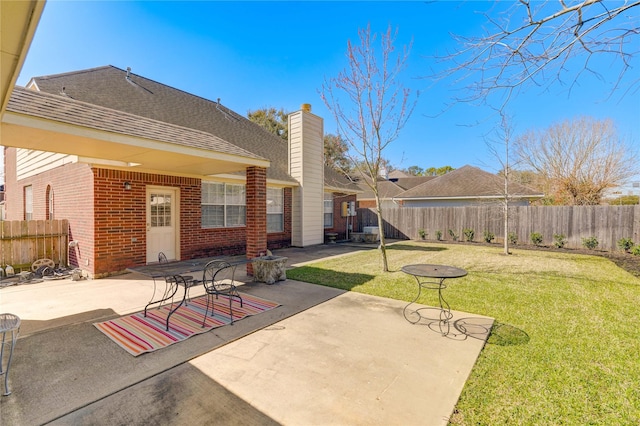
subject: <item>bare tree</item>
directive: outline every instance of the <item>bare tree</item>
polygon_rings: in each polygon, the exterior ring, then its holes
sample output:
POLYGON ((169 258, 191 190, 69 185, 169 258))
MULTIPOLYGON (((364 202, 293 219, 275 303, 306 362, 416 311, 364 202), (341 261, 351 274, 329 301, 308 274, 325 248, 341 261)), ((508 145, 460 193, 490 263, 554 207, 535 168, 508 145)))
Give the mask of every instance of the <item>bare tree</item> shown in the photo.
POLYGON ((621 185, 639 171, 638 162, 638 153, 618 137, 615 125, 610 119, 598 120, 588 117, 583 117, 573 121, 567 121, 554 125, 542 132, 529 131, 519 138, 515 145, 519 159, 542 176, 546 183, 546 187, 551 188, 555 198, 555 204, 590 205, 599 204, 608 189, 621 185))
POLYGON ((634 13, 640 1, 634 0, 607 1, 601 0, 560 0, 556 2, 527 0, 520 0, 512 3, 506 11, 499 10, 505 3, 497 3, 492 10, 484 14, 488 22, 488 27, 483 35, 476 37, 453 36, 458 42, 462 49, 439 59, 455 64, 436 77, 444 77, 455 75, 467 90, 466 95, 456 100, 461 102, 480 101, 490 103, 490 95, 498 95, 498 109, 502 109, 518 89, 531 84, 547 88, 557 82, 574 87, 583 73, 591 73, 603 80, 594 63, 595 57, 613 57, 607 67, 617 66, 618 78, 612 91, 620 88, 623 82, 628 83, 626 90, 638 89, 639 80, 636 73, 629 82, 624 79, 632 66, 630 62, 639 53, 640 15, 634 13), (582 62, 578 68, 574 68, 574 60, 582 62))
POLYGON ((383 167, 383 152, 397 137, 409 118, 415 105, 411 100, 410 89, 404 88, 399 78, 408 58, 410 46, 406 46, 396 55, 394 44, 397 33, 389 26, 386 32, 379 34, 372 34, 369 24, 366 29, 359 29, 360 44, 353 44, 349 40, 347 48, 348 66, 335 77, 324 81, 320 92, 322 99, 335 118, 338 129, 338 135, 348 143, 350 148, 348 155, 356 172, 362 175, 375 195, 380 241, 380 248, 384 271, 388 271, 388 267, 380 197, 378 190, 378 177, 383 167), (379 51, 374 45, 379 37, 379 51))
POLYGON ((500 125, 495 132, 495 139, 486 143, 489 151, 501 167, 500 175, 502 179, 501 197, 499 202, 502 212, 504 242, 503 247, 503 252, 506 256, 510 254, 509 245, 509 225, 510 221, 509 208, 512 197, 510 189, 510 184, 512 180, 512 168, 514 165, 511 159, 512 153, 510 149, 513 143, 513 129, 510 119, 506 114, 502 113, 500 125))

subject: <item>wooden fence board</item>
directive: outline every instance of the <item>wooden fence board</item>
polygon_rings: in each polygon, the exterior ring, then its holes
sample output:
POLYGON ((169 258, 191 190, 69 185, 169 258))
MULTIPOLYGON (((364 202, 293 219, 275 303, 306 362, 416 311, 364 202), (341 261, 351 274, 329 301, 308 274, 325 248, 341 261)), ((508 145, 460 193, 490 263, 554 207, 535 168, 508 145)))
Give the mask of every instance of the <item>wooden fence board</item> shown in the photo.
POLYGON ((35 220, 31 221, 0 221, 0 267, 26 265, 31 265, 36 259, 47 258, 53 260, 56 264, 64 266, 68 265, 68 253, 69 229, 68 220, 35 220))
MULTIPOLYGON (((530 244, 530 236, 534 231, 543 234, 543 245, 553 245, 555 234, 563 234, 566 239, 566 248, 582 248, 582 238, 597 237, 600 250, 618 250, 617 241, 623 238, 630 238, 636 243, 640 243, 640 206, 509 206, 509 232, 515 232, 519 244, 530 244)), ((502 206, 496 205, 482 205, 461 207, 390 208, 383 211, 385 237, 396 239, 419 239, 418 231, 423 228, 427 233, 427 239, 436 239, 436 231, 441 231, 443 240, 452 240, 447 230, 452 229, 461 239, 465 239, 462 230, 469 228, 475 231, 474 241, 483 241, 484 230, 495 233, 497 243, 503 241, 504 237, 502 206)), ((377 226, 377 218, 373 209, 358 209, 358 223, 362 226, 377 226)))

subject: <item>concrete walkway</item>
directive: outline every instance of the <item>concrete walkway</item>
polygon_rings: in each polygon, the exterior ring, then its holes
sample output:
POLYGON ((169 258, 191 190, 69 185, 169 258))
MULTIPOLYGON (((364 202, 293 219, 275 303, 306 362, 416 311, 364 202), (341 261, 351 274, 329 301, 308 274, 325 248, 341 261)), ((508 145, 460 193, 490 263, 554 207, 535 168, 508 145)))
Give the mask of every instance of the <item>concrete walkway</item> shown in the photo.
MULTIPOLYGON (((0 288, 0 311, 18 314, 23 321, 10 375, 11 396, 0 398, 0 423, 9 425, 56 424, 107 424, 112 425, 185 424, 386 425, 444 425, 452 413, 463 386, 483 346, 492 319, 454 311, 454 321, 472 323, 477 334, 472 337, 454 330, 455 335, 443 337, 427 325, 410 325, 402 315, 403 302, 289 280, 272 285, 248 282, 239 290, 279 302, 280 307, 194 337, 156 352, 133 357, 113 343, 93 326, 94 322, 141 310, 152 292, 154 282, 140 275, 130 274, 113 278, 78 282, 63 280, 0 288)), ((290 265, 352 252, 363 247, 337 244, 304 249, 285 249, 273 254, 288 256, 290 265)))

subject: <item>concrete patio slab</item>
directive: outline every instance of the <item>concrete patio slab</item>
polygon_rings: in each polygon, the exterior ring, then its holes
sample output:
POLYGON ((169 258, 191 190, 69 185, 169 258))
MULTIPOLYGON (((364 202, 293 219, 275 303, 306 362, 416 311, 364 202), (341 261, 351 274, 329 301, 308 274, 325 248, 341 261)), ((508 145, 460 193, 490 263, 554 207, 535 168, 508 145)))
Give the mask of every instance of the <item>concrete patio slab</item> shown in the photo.
MULTIPOLYGON (((474 322, 486 331, 470 336, 458 332, 445 338, 428 326, 409 324, 402 315, 403 302, 288 280, 273 285, 247 283, 239 290, 279 302, 280 307, 197 336, 155 352, 133 358, 96 329, 91 323, 141 310, 153 290, 153 281, 142 276, 131 274, 106 279, 74 282, 65 280, 0 289, 0 311, 18 314, 24 320, 10 375, 11 396, 0 398, 0 424, 277 424, 446 424, 467 378, 483 346, 492 319, 454 311, 454 321, 474 322)), ((355 250, 332 243, 330 250, 287 249, 291 265, 355 250)))

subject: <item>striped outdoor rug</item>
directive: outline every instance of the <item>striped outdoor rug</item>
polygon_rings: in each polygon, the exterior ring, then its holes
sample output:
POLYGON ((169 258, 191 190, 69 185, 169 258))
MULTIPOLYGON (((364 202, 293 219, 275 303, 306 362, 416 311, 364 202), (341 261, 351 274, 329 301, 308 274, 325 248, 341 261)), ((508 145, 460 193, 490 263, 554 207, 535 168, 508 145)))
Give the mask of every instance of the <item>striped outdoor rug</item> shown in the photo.
MULTIPOLYGON (((183 305, 171 316, 169 331, 166 331, 166 319, 171 307, 171 303, 158 308, 148 309, 146 318, 143 311, 100 323, 94 323, 95 327, 128 352, 135 356, 160 349, 184 340, 190 337, 230 323, 229 308, 229 302, 227 296, 219 296, 215 301, 214 317, 211 316, 211 306, 204 327, 202 325, 206 304, 206 295, 190 300, 187 306, 183 305)), ((233 316, 234 322, 249 316, 256 315, 279 306, 278 303, 247 294, 241 293, 243 308, 237 299, 233 299, 233 316)))

